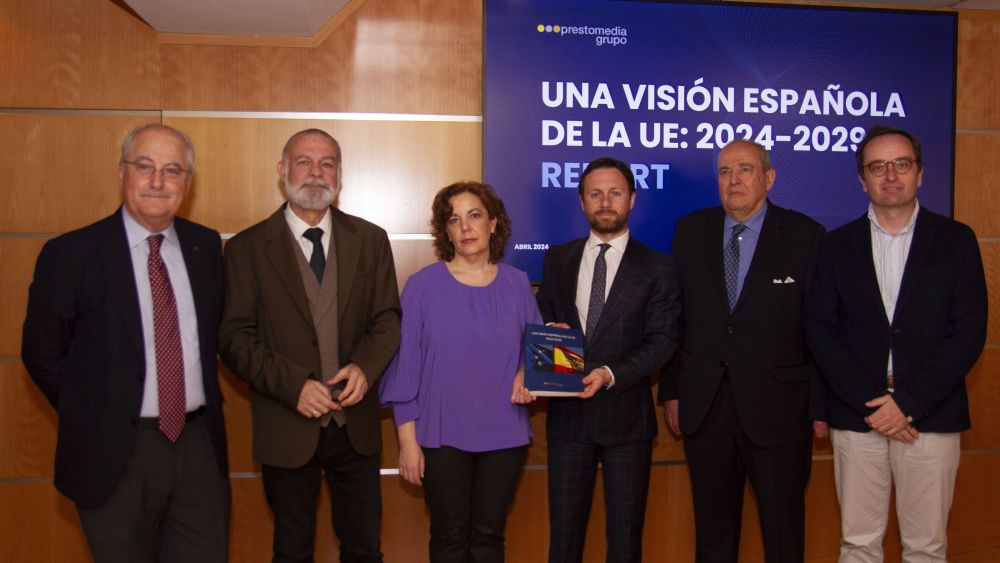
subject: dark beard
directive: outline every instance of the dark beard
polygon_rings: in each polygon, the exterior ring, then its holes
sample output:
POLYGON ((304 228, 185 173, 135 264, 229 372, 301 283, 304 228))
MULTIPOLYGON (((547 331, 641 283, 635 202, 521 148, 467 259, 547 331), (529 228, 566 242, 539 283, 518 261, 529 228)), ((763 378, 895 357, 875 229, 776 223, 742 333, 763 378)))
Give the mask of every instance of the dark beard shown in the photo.
POLYGON ((613 234, 623 231, 627 225, 628 218, 628 214, 618 215, 612 222, 602 221, 597 217, 587 219, 593 231, 599 234, 613 234))

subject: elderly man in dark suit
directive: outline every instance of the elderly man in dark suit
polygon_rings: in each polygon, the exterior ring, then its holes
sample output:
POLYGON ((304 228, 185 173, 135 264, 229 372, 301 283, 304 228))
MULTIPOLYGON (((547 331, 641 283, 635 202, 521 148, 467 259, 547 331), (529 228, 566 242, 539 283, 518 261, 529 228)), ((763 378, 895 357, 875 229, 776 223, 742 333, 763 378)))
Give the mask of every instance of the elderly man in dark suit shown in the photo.
POLYGON ((824 228, 804 215, 778 207, 766 200, 776 175, 766 150, 758 144, 740 140, 727 145, 718 155, 718 181, 721 206, 697 211, 678 220, 673 247, 683 298, 682 345, 660 388, 660 399, 667 399, 665 414, 670 430, 683 436, 692 487, 696 528, 696 560, 700 562, 737 562, 745 481, 749 478, 757 500, 767 562, 796 562, 804 558, 804 493, 811 469, 811 434, 826 435, 822 406, 823 384, 810 359, 805 343, 805 292, 811 279, 824 228))
POLYGON ((630 237, 627 220, 635 201, 635 180, 629 165, 608 157, 592 161, 582 174, 579 185, 580 203, 591 227, 590 235, 550 249, 545 256, 538 305, 545 322, 585 330, 585 390, 576 398, 552 398, 549 403, 547 422, 550 531, 549 562, 581 562, 598 463, 603 470, 609 562, 642 562, 642 534, 651 461, 652 438, 658 433, 649 376, 667 362, 675 349, 680 306, 672 261, 666 256, 630 237))
POLYGON ((123 141, 118 175, 124 203, 111 217, 47 242, 38 259, 24 326, 22 356, 27 370, 60 416, 54 479, 57 488, 75 502, 95 561, 226 562, 230 487, 221 396, 216 370, 216 336, 222 297, 222 262, 219 233, 174 216, 190 188, 195 163, 192 143, 180 130, 153 123, 133 130, 123 141))
POLYGON ((809 340, 815 359, 832 392, 827 405, 832 434, 837 492, 842 514, 841 562, 881 561, 890 497, 894 484, 904 561, 945 561, 947 545, 946 528, 960 456, 960 432, 971 427, 964 379, 981 352, 986 339, 987 297, 983 266, 975 235, 969 227, 920 207, 916 197, 923 175, 921 143, 907 131, 881 126, 870 129, 857 149, 857 169, 861 185, 871 201, 867 214, 828 234, 823 246, 816 280, 809 301, 809 340))
POLYGON ((322 470, 330 487, 333 506, 333 527, 340 543, 340 561, 381 561, 379 530, 381 515, 379 405, 376 390, 378 381, 398 347, 401 315, 393 259, 385 230, 331 206, 341 186, 341 151, 338 143, 324 131, 309 128, 290 137, 277 168, 289 201, 266 220, 236 235, 225 247, 226 300, 219 335, 221 357, 237 375, 250 383, 252 394, 254 459, 263 464, 264 491, 275 518, 273 549, 275 562, 312 561, 317 507, 322 470))

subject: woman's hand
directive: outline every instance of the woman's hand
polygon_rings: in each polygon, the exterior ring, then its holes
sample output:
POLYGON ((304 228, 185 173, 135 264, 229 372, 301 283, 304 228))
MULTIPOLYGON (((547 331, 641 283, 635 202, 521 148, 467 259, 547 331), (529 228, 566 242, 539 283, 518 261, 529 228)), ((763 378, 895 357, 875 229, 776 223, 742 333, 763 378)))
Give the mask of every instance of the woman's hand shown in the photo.
POLYGON ((522 368, 517 373, 514 379, 512 393, 510 401, 514 404, 526 405, 532 402, 537 398, 524 386, 524 372, 522 368))
POLYGON ((399 451, 399 466, 400 476, 406 481, 417 486, 421 486, 425 468, 425 462, 422 450, 416 439, 415 430, 415 421, 409 421, 398 427, 399 451))

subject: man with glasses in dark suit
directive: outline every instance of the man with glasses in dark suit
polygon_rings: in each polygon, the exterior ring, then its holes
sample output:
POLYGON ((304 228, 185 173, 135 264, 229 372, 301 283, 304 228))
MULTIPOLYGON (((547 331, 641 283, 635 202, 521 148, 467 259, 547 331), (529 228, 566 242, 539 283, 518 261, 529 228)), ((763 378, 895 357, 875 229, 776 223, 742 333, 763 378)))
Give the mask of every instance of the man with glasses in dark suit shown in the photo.
POLYGON ((857 149, 857 170, 861 184, 871 200, 867 214, 829 233, 822 248, 816 279, 809 300, 809 346, 831 390, 827 406, 832 435, 836 484, 842 519, 841 563, 881 561, 891 492, 895 495, 904 561, 946 561, 947 523, 960 456, 960 432, 971 427, 965 379, 983 349, 986 337, 987 296, 982 259, 974 232, 968 226, 921 207, 916 196, 923 179, 922 146, 915 136, 898 128, 879 126, 869 130, 857 149))
POLYGON ((95 561, 226 562, 230 497, 222 397, 217 378, 216 333, 222 302, 222 259, 219 233, 175 216, 190 188, 195 163, 192 143, 184 133, 164 125, 152 124, 136 128, 123 140, 118 175, 124 203, 111 217, 47 242, 38 259, 24 326, 22 356, 27 370, 60 416, 54 479, 57 489, 75 502, 95 561))

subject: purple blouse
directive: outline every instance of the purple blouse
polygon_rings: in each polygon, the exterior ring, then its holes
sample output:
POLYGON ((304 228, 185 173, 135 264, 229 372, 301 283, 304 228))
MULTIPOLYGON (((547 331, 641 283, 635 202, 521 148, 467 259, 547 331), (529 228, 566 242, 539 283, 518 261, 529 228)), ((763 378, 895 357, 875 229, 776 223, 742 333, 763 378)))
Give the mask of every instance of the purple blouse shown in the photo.
POLYGON ((526 273, 501 263, 495 278, 488 286, 476 287, 462 284, 452 276, 444 262, 437 262, 424 268, 408 279, 401 298, 403 313, 399 351, 385 373, 380 386, 381 403, 392 407, 396 426, 415 419, 417 440, 421 446, 435 448, 443 445, 474 452, 502 449, 527 444, 531 435, 528 408, 510 403, 514 378, 522 361, 522 338, 526 323, 542 323, 526 273))

